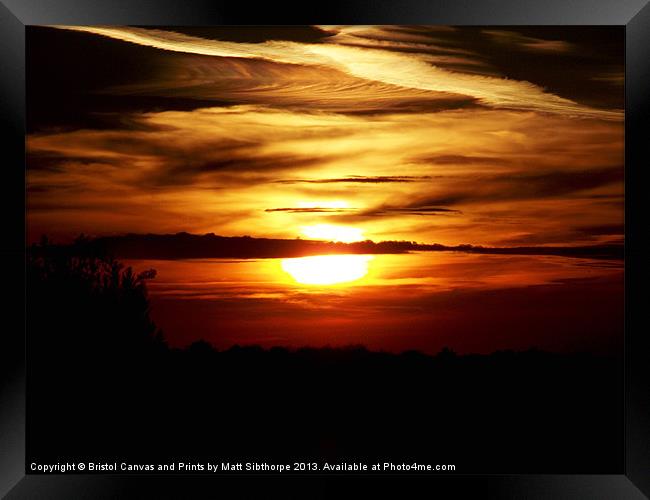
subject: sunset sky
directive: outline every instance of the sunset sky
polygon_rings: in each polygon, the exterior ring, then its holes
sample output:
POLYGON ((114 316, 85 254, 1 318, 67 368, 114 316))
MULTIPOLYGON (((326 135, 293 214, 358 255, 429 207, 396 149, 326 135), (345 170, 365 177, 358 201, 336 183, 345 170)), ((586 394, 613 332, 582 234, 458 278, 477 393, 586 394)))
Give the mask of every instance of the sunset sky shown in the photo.
MULTIPOLYGON (((404 240, 449 245, 468 244, 500 247, 601 245, 623 242, 624 31, 617 27, 457 27, 393 26, 246 27, 54 27, 27 27, 27 230, 30 243, 44 234, 64 243, 82 233, 96 237, 132 233, 214 233, 218 235, 358 241, 404 240)), ((153 282, 154 313, 180 345, 178 317, 191 318, 193 335, 224 345, 241 340, 273 344, 268 328, 279 317, 280 344, 309 343, 298 333, 317 319, 318 343, 356 341, 378 348, 437 348, 443 343, 480 351, 543 344, 556 349, 612 345, 622 323, 622 263, 552 257, 436 256, 417 254, 409 262, 380 255, 353 265, 368 280, 356 290, 291 288, 286 273, 300 283, 295 261, 266 263, 253 269, 223 262, 217 276, 198 278, 195 266, 181 271, 183 264, 153 263, 161 277, 153 282), (498 301, 524 301, 516 311, 491 313, 498 301), (543 336, 563 328, 576 336, 556 342, 543 336), (485 332, 469 341, 457 341, 482 321, 485 332), (410 340, 393 336, 399 325, 409 325, 410 340), (445 336, 432 341, 431 325, 444 326, 445 336), (533 333, 524 340, 514 340, 526 323, 533 333), (389 320, 378 320, 388 306, 395 311, 389 320), (214 335, 215 315, 224 335, 214 335), (338 316, 323 316, 335 303, 338 316), (173 297, 175 306, 155 309, 173 297)))
POLYGON ((39 78, 30 81, 31 90, 66 110, 50 122, 41 110, 33 110, 28 139, 30 239, 53 233, 189 232, 284 237, 306 236, 301 227, 322 224, 354 226, 368 239, 402 239, 449 244, 572 244, 621 238, 623 179, 623 93, 622 34, 621 30, 570 29, 562 39, 555 31, 434 27, 339 27, 275 29, 271 30, 201 29, 105 28, 35 29, 27 44, 39 78), (78 87, 84 87, 83 95, 70 95, 78 87), (56 95, 69 81, 74 87, 56 95))

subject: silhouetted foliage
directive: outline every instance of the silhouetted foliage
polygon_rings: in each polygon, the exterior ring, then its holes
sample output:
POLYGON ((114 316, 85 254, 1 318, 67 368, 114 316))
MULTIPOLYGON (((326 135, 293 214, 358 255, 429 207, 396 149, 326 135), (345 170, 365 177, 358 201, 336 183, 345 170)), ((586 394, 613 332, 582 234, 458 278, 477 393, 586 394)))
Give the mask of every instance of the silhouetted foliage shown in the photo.
POLYGON ((458 472, 591 472, 622 472, 621 360, 582 354, 553 354, 532 349, 525 352, 502 351, 489 355, 459 355, 446 347, 436 357, 413 351, 397 354, 369 351, 363 346, 288 349, 283 347, 235 346, 221 352, 201 340, 184 349, 168 349, 150 317, 145 284, 155 273, 137 275, 106 255, 90 251, 84 241, 65 248, 44 241, 30 249, 28 257, 28 458, 54 462, 67 460, 138 461, 145 463, 186 460, 266 460, 281 463, 304 459, 391 461, 456 464, 458 472))
POLYGON ((39 334, 44 334, 48 327, 56 326, 58 330, 51 340, 59 344, 69 343, 75 348, 83 345, 86 349, 109 350, 119 350, 126 354, 143 352, 163 345, 162 336, 150 318, 145 281, 156 277, 153 269, 136 275, 130 267, 126 268, 118 261, 88 245, 85 237, 81 235, 72 246, 54 246, 45 237, 39 245, 34 245, 27 254, 27 284, 29 292, 28 317, 35 327, 42 326, 33 330, 39 334))

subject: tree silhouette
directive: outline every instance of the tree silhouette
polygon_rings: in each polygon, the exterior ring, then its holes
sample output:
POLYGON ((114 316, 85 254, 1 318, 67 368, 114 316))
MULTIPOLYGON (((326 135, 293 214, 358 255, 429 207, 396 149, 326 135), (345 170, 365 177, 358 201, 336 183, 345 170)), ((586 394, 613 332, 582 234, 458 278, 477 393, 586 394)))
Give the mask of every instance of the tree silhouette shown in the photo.
POLYGON ((113 354, 141 356, 144 352, 164 348, 162 332, 158 330, 150 317, 150 308, 145 281, 155 278, 156 272, 152 269, 138 274, 108 255, 97 252, 95 248, 87 245, 85 237, 81 235, 72 246, 56 246, 43 237, 40 245, 33 245, 27 255, 28 316, 31 322, 31 332, 38 336, 40 344, 57 353, 62 345, 84 357, 96 350, 109 351, 113 354), (57 326, 56 336, 51 336, 48 332, 52 326, 57 326))

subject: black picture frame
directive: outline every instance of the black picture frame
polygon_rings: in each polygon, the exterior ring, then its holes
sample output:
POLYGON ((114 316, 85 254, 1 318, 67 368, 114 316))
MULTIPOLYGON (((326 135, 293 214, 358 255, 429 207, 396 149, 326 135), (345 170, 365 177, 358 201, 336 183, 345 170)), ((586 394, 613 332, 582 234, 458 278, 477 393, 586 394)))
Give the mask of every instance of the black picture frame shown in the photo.
MULTIPOLYGON (((650 328, 643 297, 644 280, 650 275, 643 245, 643 172, 650 164, 650 141, 646 138, 650 125, 650 7, 648 0, 375 0, 356 0, 319 2, 255 4, 202 0, 0 0, 0 100, 3 147, 2 205, 3 223, 2 253, 4 281, 2 359, 0 419, 0 494, 11 498, 119 498, 132 496, 142 498, 190 498, 215 489, 215 480, 204 477, 192 477, 192 491, 187 477, 146 477, 134 475, 30 475, 25 473, 25 323, 24 268, 25 246, 25 26, 30 25, 226 25, 353 24, 509 25, 613 25, 625 27, 626 45, 625 183, 625 282, 626 288, 625 369, 625 473, 620 475, 554 475, 470 476, 462 474, 400 477, 427 489, 432 496, 443 491, 456 498, 484 497, 542 499, 640 499, 650 495, 650 405, 648 332, 650 328)), ((299 483, 303 498, 310 498, 318 486, 307 477, 299 483)), ((233 483, 242 488, 245 477, 219 479, 233 483)), ((332 475, 333 480, 349 479, 332 475)))

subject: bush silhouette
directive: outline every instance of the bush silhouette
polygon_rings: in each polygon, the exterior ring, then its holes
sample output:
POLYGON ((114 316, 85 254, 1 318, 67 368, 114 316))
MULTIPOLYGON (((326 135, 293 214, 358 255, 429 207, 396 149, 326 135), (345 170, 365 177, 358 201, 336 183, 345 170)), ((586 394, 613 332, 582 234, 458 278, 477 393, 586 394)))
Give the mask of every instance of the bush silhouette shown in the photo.
POLYGON ((82 236, 71 246, 56 246, 43 239, 40 245, 32 246, 27 257, 27 283, 29 298, 27 305, 30 331, 39 336, 37 345, 58 352, 62 346, 81 357, 88 356, 92 353, 109 351, 111 355, 140 356, 145 352, 164 347, 162 334, 151 319, 145 281, 155 277, 155 270, 150 270, 139 274, 107 255, 90 252, 82 236), (50 330, 54 326, 58 329, 55 335, 50 330))

